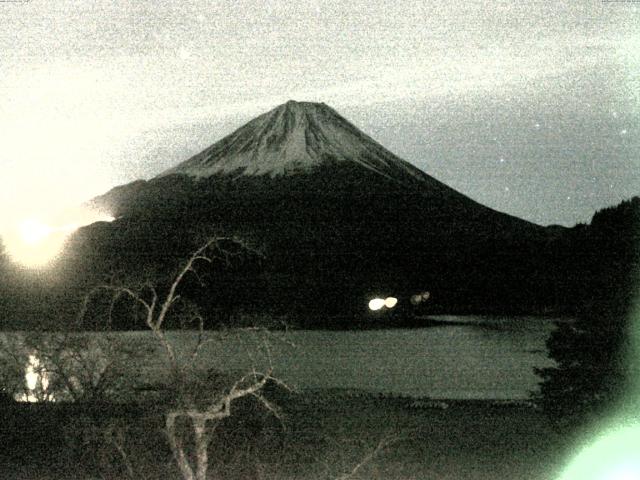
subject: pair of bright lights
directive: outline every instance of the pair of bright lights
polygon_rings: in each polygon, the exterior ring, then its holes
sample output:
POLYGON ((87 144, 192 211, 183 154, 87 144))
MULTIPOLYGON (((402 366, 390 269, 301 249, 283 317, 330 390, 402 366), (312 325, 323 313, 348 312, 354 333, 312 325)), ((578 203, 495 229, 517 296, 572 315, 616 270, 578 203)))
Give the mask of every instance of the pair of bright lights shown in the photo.
POLYGON ((380 310, 385 307, 390 309, 396 306, 398 299, 394 297, 388 297, 384 299, 380 298, 375 298, 371 300, 368 305, 370 310, 375 311, 380 310))

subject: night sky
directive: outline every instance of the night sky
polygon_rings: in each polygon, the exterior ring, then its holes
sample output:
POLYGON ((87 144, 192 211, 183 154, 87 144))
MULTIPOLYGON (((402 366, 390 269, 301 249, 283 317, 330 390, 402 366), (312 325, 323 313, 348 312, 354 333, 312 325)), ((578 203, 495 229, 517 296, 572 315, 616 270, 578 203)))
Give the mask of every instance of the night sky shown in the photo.
POLYGON ((393 152, 461 192, 490 207, 539 223, 571 225, 589 220, 594 211, 640 193, 640 2, 590 1, 308 1, 210 1, 103 1, 33 0, 25 2, 0 0, 0 216, 5 224, 30 216, 43 216, 137 178, 149 178, 206 147, 256 115, 290 99, 325 102, 393 152))

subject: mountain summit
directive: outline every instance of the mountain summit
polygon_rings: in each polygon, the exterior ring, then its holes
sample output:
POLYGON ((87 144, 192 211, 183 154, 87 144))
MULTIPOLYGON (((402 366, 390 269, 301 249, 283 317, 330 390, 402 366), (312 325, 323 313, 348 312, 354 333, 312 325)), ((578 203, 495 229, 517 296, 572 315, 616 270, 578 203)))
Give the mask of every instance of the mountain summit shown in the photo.
POLYGON ((228 175, 267 175, 272 177, 310 171, 316 167, 328 163, 352 162, 379 174, 392 178, 409 176, 421 178, 425 176, 420 170, 395 155, 376 142, 324 103, 318 103, 289 101, 259 116, 203 151, 160 175, 185 174, 193 177, 204 178, 219 174, 228 175))

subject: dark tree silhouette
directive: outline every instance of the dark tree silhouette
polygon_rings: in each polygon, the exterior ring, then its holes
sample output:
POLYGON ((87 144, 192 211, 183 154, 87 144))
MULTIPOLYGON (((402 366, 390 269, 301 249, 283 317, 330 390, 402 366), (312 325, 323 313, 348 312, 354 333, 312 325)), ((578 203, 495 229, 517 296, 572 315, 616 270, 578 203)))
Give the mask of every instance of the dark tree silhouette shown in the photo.
POLYGON ((573 239, 576 265, 580 282, 572 287, 582 291, 583 304, 575 321, 561 323, 547 342, 550 355, 557 363, 556 367, 536 370, 542 380, 538 403, 561 426, 576 426, 596 419, 612 408, 624 406, 625 394, 633 377, 633 365, 629 357, 631 351, 635 318, 632 314, 633 303, 637 295, 640 275, 640 198, 636 197, 617 206, 597 212, 588 227, 579 229, 573 239))

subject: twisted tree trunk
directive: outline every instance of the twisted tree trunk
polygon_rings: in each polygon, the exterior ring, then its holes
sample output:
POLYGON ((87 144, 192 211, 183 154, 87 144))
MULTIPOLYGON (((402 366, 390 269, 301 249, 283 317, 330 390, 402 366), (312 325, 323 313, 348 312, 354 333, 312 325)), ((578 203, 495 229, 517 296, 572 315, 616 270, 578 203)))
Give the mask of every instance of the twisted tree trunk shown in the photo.
POLYGON ((181 443, 179 436, 177 435, 175 423, 180 414, 176 412, 169 412, 165 418, 165 422, 167 434, 171 450, 184 480, 195 480, 195 478, 193 470, 181 443))
POLYGON ((208 467, 208 456, 209 436, 206 430, 206 418, 198 416, 192 418, 192 424, 194 431, 195 444, 196 462, 196 480, 206 480, 208 467))

